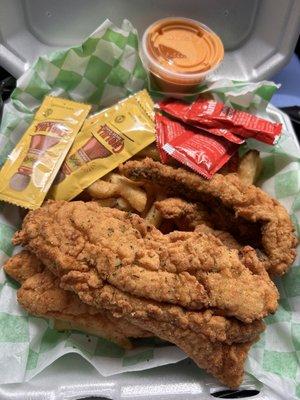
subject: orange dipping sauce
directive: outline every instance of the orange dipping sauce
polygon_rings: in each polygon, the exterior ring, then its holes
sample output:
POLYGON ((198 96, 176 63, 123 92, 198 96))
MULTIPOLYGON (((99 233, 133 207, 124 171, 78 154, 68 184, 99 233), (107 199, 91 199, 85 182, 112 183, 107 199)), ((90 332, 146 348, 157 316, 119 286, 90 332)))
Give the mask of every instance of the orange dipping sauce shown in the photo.
POLYGON ((204 25, 196 21, 183 18, 167 18, 158 21, 151 25, 144 33, 142 42, 141 57, 144 65, 149 71, 154 79, 162 90, 169 92, 189 92, 202 81, 207 75, 215 69, 223 59, 224 55, 224 48, 221 40, 216 34, 204 25))

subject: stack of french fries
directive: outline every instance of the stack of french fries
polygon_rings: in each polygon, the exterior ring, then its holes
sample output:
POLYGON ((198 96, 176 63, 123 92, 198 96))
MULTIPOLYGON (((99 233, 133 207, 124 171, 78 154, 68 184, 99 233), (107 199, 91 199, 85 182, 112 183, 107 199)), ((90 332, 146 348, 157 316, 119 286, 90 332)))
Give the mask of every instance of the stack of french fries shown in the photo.
MULTIPOLYGON (((154 185, 146 184, 139 182, 133 181, 121 175, 115 170, 95 182, 86 189, 86 191, 90 197, 104 207, 117 208, 124 211, 137 213, 149 223, 159 228, 162 222, 162 216, 155 206, 155 202, 166 198, 154 185)), ((235 172, 244 183, 248 185, 255 183, 261 171, 261 161, 258 150, 250 150, 238 161, 236 171, 229 172, 235 172)), ((152 144, 134 157, 139 159, 149 157, 155 160, 160 160, 156 145, 152 144)), ((228 173, 225 168, 221 173, 228 173)))

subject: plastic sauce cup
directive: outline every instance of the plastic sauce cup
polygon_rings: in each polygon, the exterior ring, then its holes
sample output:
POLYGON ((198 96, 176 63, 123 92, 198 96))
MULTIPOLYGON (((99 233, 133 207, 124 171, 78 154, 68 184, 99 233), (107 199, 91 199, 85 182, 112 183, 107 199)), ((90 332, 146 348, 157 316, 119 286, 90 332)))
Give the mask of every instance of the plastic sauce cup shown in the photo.
POLYGON ((141 49, 141 58, 145 68, 150 72, 151 79, 165 92, 172 93, 186 93, 191 92, 196 88, 199 83, 203 81, 208 74, 215 70, 223 59, 224 55, 224 48, 221 39, 211 30, 206 26, 194 20, 176 17, 172 17, 159 20, 149 26, 143 35, 141 49))

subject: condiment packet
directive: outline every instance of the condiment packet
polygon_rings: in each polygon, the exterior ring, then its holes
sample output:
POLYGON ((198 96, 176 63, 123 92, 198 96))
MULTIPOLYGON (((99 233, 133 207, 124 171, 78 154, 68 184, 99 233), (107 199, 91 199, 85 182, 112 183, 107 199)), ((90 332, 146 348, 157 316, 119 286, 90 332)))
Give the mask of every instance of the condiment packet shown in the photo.
POLYGON ((13 151, 12 151, 0 172, 0 199, 13 204, 32 209, 38 208, 42 204, 47 193, 64 159, 89 112, 91 107, 87 104, 83 104, 64 99, 47 96, 37 112, 31 124, 13 151))
POLYGON ((193 105, 179 100, 172 99, 168 99, 160 102, 158 105, 161 110, 171 115, 176 118, 192 125, 198 126, 202 129, 212 134, 217 136, 221 136, 230 141, 234 143, 241 144, 246 141, 235 134, 229 129, 224 128, 224 124, 217 124, 217 123, 205 118, 201 118, 201 123, 197 120, 192 120, 188 118, 190 110, 193 105))
POLYGON ((139 102, 140 106, 143 108, 146 113, 151 119, 153 122, 155 115, 154 104, 147 90, 142 90, 134 94, 135 99, 139 102))
POLYGON ((161 125, 162 131, 157 132, 158 137, 162 135, 169 136, 173 133, 173 138, 162 146, 162 149, 178 161, 186 165, 201 175, 209 179, 230 159, 237 150, 239 145, 228 141, 221 137, 213 136, 206 132, 197 128, 189 126, 179 121, 169 120, 164 116, 164 123, 161 125))
POLYGON ((144 90, 121 101, 115 105, 96 114, 88 118, 85 122, 66 158, 49 193, 49 197, 58 200, 70 200, 79 194, 92 183, 106 174, 153 142, 155 141, 155 127, 153 117, 153 109, 154 105, 147 91, 144 90))
POLYGON ((182 133, 182 130, 178 124, 180 130, 176 129, 176 124, 173 124, 171 120, 159 113, 155 114, 156 137, 157 147, 160 157, 162 163, 167 163, 169 159, 169 155, 163 150, 163 146, 168 143, 182 133))
POLYGON ((238 135, 244 138, 255 138, 255 139, 268 144, 275 144, 280 136, 282 128, 282 123, 274 123, 246 112, 237 110, 231 107, 227 106, 223 103, 205 99, 199 97, 191 106, 187 112, 186 117, 186 121, 193 124, 207 124, 208 120, 212 129, 214 127, 219 128, 221 123, 224 128, 225 128, 230 130, 233 134, 238 135))

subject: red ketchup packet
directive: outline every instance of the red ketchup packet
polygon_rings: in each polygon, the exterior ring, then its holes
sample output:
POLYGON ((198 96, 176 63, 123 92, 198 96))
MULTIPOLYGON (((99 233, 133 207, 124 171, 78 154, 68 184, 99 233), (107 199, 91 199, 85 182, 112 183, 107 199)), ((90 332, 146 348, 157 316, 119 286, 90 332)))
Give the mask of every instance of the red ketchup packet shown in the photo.
POLYGON ((182 127, 174 121, 166 117, 159 113, 155 113, 156 136, 156 140, 157 146, 162 163, 167 163, 169 157, 168 153, 163 150, 163 147, 165 144, 170 142, 182 133, 182 127))
POLYGON ((168 141, 168 131, 165 127, 164 125, 164 121, 165 117, 158 113, 156 113, 155 116, 156 139, 156 143, 157 147, 162 163, 167 163, 169 157, 167 153, 162 150, 163 145, 168 141))
POLYGON ((282 129, 282 123, 274 123, 246 112, 233 109, 232 107, 227 106, 223 103, 205 99, 199 98, 191 105, 185 116, 187 122, 193 124, 206 124, 208 119, 210 122, 210 126, 213 127, 219 128, 221 123, 223 127, 230 130, 233 134, 238 135, 244 138, 255 138, 255 139, 268 144, 275 144, 280 136, 282 129))
POLYGON ((189 115, 190 109, 193 105, 179 100, 170 99, 159 102, 159 108, 163 111, 172 116, 180 120, 191 124, 197 126, 206 131, 214 135, 223 137, 229 141, 234 143, 241 144, 246 141, 233 133, 228 129, 224 128, 224 123, 217 124, 209 119, 201 118, 201 123, 195 120, 191 121, 186 117, 189 115))
POLYGON ((238 149, 239 145, 228 141, 221 137, 213 136, 206 132, 197 128, 189 126, 181 122, 168 119, 167 117, 160 115, 156 115, 159 122, 157 133, 158 141, 162 146, 162 150, 180 162, 186 165, 201 175, 209 179, 225 164, 238 149))

